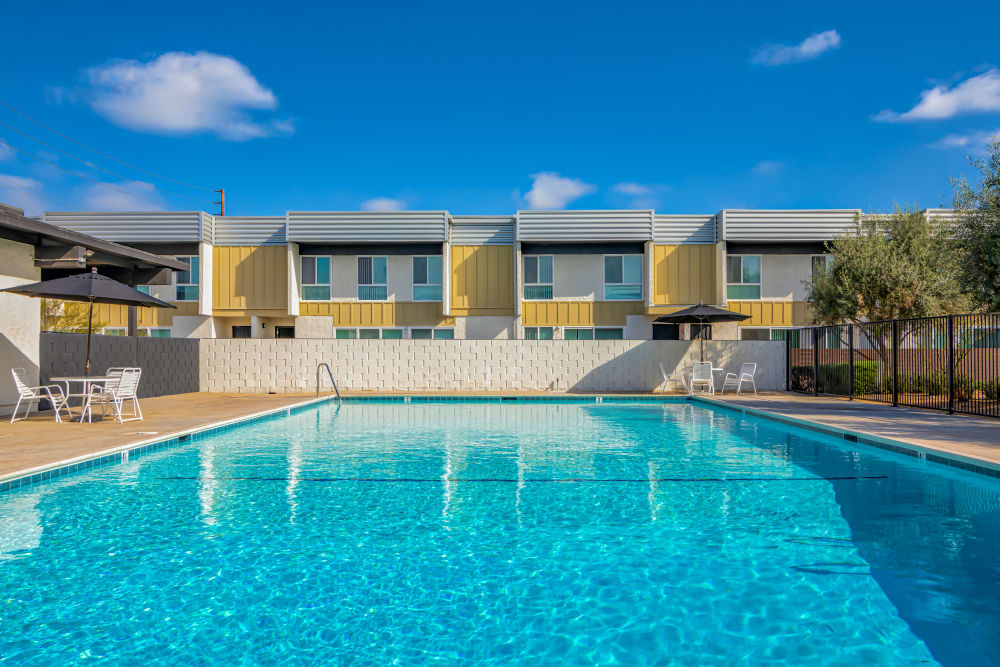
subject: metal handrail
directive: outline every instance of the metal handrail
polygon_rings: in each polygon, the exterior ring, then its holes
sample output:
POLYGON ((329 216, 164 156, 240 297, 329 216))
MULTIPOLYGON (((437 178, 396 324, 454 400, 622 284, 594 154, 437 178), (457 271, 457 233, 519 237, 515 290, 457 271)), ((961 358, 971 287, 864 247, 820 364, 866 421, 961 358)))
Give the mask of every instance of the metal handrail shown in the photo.
POLYGON ((316 376, 316 396, 319 397, 320 393, 320 368, 324 367, 326 368, 337 397, 338 401, 342 401, 340 393, 330 367, 327 363, 324 362, 317 365, 316 376))

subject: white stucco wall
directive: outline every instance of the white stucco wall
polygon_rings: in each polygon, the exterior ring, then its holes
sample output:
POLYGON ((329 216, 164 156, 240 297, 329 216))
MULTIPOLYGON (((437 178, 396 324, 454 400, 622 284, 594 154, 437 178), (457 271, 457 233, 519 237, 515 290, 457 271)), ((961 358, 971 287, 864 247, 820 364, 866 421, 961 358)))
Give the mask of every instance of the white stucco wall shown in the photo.
MULTIPOLYGON (((341 389, 361 391, 444 390, 502 391, 510 390, 599 391, 651 390, 662 381, 658 362, 662 362, 668 372, 688 366, 699 357, 698 341, 559 341, 485 340, 258 340, 201 339, 200 344, 200 390, 216 392, 309 391, 315 388, 315 370, 318 362, 328 362, 341 389)), ((734 373, 742 362, 758 362, 757 389, 783 389, 785 380, 784 343, 777 342, 732 341, 705 341, 705 358, 734 373)))
POLYGON ((332 316, 300 316, 295 318, 295 339, 333 339, 335 334, 332 316))
POLYGON ((603 269, 603 255, 553 255, 553 300, 603 300, 604 296, 603 269))
MULTIPOLYGON (((10 415, 18 395, 13 384, 11 369, 17 367, 24 368, 33 385, 38 384, 40 327, 40 299, 0 293, 0 375, 0 414, 10 415)), ((0 239, 0 288, 10 287, 40 280, 40 270, 34 266, 34 249, 31 245, 0 239)))
POLYGON ((176 338, 214 338, 217 334, 217 328, 221 328, 221 323, 226 318, 217 318, 198 315, 194 316, 174 316, 172 323, 171 337, 176 338))
POLYGON ((515 339, 516 326, 514 318, 509 316, 469 316, 456 318, 456 325, 455 330, 456 338, 480 340, 515 339))
POLYGON ((806 293, 803 283, 811 277, 811 255, 783 254, 779 255, 761 255, 761 293, 762 299, 806 301, 806 293))
MULTIPOLYGON (((332 256, 331 269, 331 277, 332 283, 331 296, 333 301, 357 301, 357 255, 352 255, 332 256)), ((389 255, 387 259, 387 300, 404 302, 413 300, 412 277, 412 255, 389 255)))

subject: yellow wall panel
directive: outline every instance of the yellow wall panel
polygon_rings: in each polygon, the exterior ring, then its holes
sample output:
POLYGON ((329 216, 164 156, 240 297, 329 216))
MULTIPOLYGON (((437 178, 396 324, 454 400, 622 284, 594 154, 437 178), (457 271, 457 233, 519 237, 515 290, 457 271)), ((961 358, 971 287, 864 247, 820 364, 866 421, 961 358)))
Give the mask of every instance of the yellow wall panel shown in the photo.
MULTIPOLYGON (((175 315, 197 315, 198 304, 194 302, 177 303, 177 309, 159 308, 137 308, 137 327, 170 327, 175 315)), ((126 327, 128 319, 128 306, 109 304, 95 304, 93 319, 95 327, 126 327)), ((73 308, 81 309, 81 312, 86 313, 87 303, 77 303, 73 308)))
POLYGON ((300 316, 329 316, 333 318, 334 326, 341 327, 431 326, 454 326, 455 322, 454 318, 447 318, 442 315, 441 302, 300 302, 300 316))
POLYGON ((744 314, 750 315, 750 319, 739 322, 743 326, 804 326, 812 324, 812 319, 808 302, 798 301, 728 301, 728 309, 744 314))
POLYGON ((695 304, 701 301, 713 304, 716 300, 716 245, 654 245, 653 250, 654 278, 653 300, 655 304, 695 304))
POLYGON ((619 302, 597 301, 522 301, 522 318, 524 326, 624 326, 628 315, 644 314, 644 307, 642 302, 629 301, 619 302))
POLYGON ((494 315, 513 314, 514 266, 514 255, 512 246, 495 245, 491 246, 451 246, 451 305, 455 314, 470 315, 494 315))
POLYGON ((215 246, 213 253, 213 310, 287 310, 287 249, 283 246, 215 246))

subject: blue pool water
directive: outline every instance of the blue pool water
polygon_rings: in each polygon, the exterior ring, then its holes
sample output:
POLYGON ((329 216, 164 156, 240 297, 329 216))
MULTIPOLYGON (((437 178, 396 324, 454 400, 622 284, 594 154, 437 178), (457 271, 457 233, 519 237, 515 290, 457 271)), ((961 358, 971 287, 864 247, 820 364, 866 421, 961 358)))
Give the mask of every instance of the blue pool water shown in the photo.
POLYGON ((0 664, 451 664, 608 664, 983 665, 1000 663, 1000 483, 991 479, 726 410, 685 402, 653 404, 363 404, 327 405, 200 439, 131 460, 0 494, 0 664))

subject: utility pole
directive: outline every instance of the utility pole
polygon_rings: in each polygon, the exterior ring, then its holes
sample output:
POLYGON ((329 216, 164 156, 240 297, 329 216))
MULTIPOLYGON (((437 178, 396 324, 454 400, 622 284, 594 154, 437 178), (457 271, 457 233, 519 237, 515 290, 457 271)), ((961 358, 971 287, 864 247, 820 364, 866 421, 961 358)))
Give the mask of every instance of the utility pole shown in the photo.
POLYGON ((226 205, 225 188, 220 188, 220 189, 212 191, 220 194, 220 201, 214 202, 212 203, 220 205, 220 211, 219 215, 224 217, 226 215, 225 210, 226 205))

